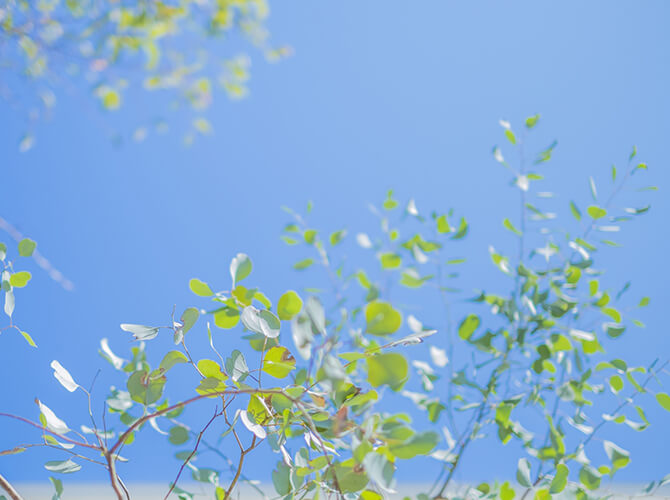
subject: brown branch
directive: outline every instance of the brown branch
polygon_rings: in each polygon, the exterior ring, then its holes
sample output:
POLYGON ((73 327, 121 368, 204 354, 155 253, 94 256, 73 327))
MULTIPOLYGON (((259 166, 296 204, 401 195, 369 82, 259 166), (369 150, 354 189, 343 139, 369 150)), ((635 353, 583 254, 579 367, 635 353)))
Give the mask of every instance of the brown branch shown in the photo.
POLYGON ((0 412, 0 417, 6 417, 18 420, 41 430, 59 438, 72 444, 100 451, 100 447, 95 445, 74 440, 65 436, 50 430, 48 428, 22 417, 16 415, 0 412))
POLYGON ((23 500, 23 498, 4 477, 0 473, 0 487, 4 489, 8 494, 12 500, 23 500))
MULTIPOLYGON (((217 396, 251 394, 261 393, 266 394, 280 394, 286 397, 294 403, 298 400, 289 396, 283 390, 270 389, 266 390, 250 389, 237 389, 233 390, 215 391, 210 393, 199 395, 150 414, 145 415, 137 420, 122 434, 114 445, 110 448, 109 453, 113 454, 125 441, 130 433, 131 433, 141 425, 152 418, 158 417, 176 409, 185 406, 203 399, 217 396)), ((97 448, 93 446, 87 445, 90 447, 97 448)))
POLYGON ((182 464, 179 470, 177 475, 164 499, 167 500, 170 495, 174 489, 185 467, 197 451, 199 445, 201 441, 203 435, 207 429, 216 418, 222 414, 216 408, 213 416, 207 423, 204 428, 200 431, 194 448, 190 454, 182 464))
POLYGON ((224 496, 224 500, 228 500, 235 486, 238 481, 241 474, 244 461, 246 454, 253 450, 257 444, 257 437, 255 434, 252 441, 252 443, 249 448, 245 449, 241 451, 240 457, 236 473, 229 487, 224 496))
POLYGON ((106 452, 105 457, 107 461, 107 466, 110 478, 110 482, 113 489, 117 496, 118 500, 124 500, 123 494, 118 483, 118 478, 116 473, 115 464, 115 458, 111 452, 106 452))

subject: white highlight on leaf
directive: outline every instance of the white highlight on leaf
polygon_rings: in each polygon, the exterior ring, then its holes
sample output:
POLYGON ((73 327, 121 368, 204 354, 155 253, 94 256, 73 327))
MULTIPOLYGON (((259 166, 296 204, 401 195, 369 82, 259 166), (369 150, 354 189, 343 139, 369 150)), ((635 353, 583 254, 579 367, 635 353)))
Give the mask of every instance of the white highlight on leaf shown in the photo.
POLYGON ((56 360, 53 360, 50 365, 54 372, 54 376, 60 383, 64 387, 70 392, 74 392, 79 386, 74 380, 70 373, 56 360))
POLYGON ((247 254, 242 253, 238 253, 231 261, 230 268, 230 273, 234 288, 236 284, 247 276, 248 276, 251 271, 251 261, 247 254))
POLYGON ((456 442, 450 432, 446 426, 445 425, 442 429, 443 433, 444 436, 450 451, 455 447, 456 443, 456 442))
POLYGON ((311 358, 311 348, 314 336, 313 335, 311 327, 311 321, 307 318, 297 316, 292 320, 291 325, 292 335, 294 343, 299 354, 303 359, 308 360, 311 358))
POLYGON ((312 447, 313 446, 317 449, 325 453, 329 452, 339 457, 339 453, 330 445, 318 437, 317 437, 311 430, 303 435, 305 441, 308 447, 312 447))
POLYGON ((407 324, 412 332, 417 333, 415 332, 420 332, 423 328, 423 324, 414 316, 413 315, 409 315, 407 319, 407 324))
POLYGON ((596 337, 593 333, 575 329, 571 329, 569 332, 572 337, 578 340, 591 341, 595 340, 596 337))
POLYGON ((364 233, 358 233, 356 237, 356 240, 359 245, 363 248, 368 249, 372 247, 372 243, 368 235, 364 233))
POLYGON ((160 434, 164 435, 168 435, 169 433, 160 429, 157 423, 156 418, 153 418, 149 419, 150 426, 160 434))
POLYGON ((584 424, 577 423, 575 420, 570 417, 568 417, 568 423, 581 432, 587 435, 589 435, 593 432, 594 428, 591 426, 584 424))
POLYGON ((446 351, 435 346, 430 346, 430 354, 432 362, 438 367, 445 367, 448 363, 448 358, 446 354, 446 351))
POLYGON ((5 292, 4 312, 10 317, 12 316, 15 306, 15 299, 12 289, 5 292))
POLYGON ((264 439, 267 435, 265 429, 260 425, 251 421, 248 416, 247 411, 238 409, 236 413, 238 414, 240 419, 246 428, 260 439, 264 439))
POLYGON ((424 403, 423 402, 427 399, 426 398, 423 394, 415 392, 404 390, 401 393, 402 396, 406 397, 412 401, 415 405, 419 405, 424 403))
POLYGON ((502 119, 500 119, 499 121, 499 125, 508 130, 512 127, 511 126, 510 122, 502 119))
POLYGON ((427 263, 429 259, 428 258, 420 249, 417 245, 413 245, 412 248, 413 258, 414 256, 415 260, 421 264, 423 264, 427 263))
POLYGON ((580 245, 575 242, 571 241, 569 243, 570 248, 571 248, 576 251, 579 252, 583 259, 587 260, 590 256, 588 252, 580 245))
POLYGON ((85 425, 81 425, 81 429, 84 434, 91 434, 96 435, 102 438, 109 439, 113 438, 117 434, 113 431, 108 431, 106 432, 99 429, 96 430, 85 425))
POLYGON ((414 199, 410 199, 407 206, 407 212, 412 215, 414 216, 418 216, 419 214, 414 199))
MULTIPOLYGON (((278 337, 280 330, 279 328, 273 328, 263 316, 263 313, 253 306, 246 306, 242 312, 241 316, 241 320, 246 328, 252 331, 263 335, 269 338, 274 338, 278 337)), ((272 314, 266 311, 266 314, 270 315, 272 314)))
POLYGON ((100 344, 103 356, 114 366, 114 368, 118 370, 122 368, 125 360, 115 355, 109 346, 107 338, 103 338, 100 342, 100 344))
POLYGON ((521 190, 525 192, 529 190, 530 182, 526 175, 519 175, 516 180, 516 184, 521 190))
POLYGON ((40 411, 44 416, 46 420, 46 427, 53 432, 57 434, 65 434, 70 431, 70 430, 65 422, 57 417, 53 411, 39 400, 37 401, 40 411))
POLYGON ((496 147, 495 148, 493 152, 495 160, 500 163, 504 163, 505 161, 501 151, 500 148, 496 147))
POLYGON ((52 436, 49 436, 49 440, 50 442, 54 442, 63 448, 68 450, 74 448, 75 444, 65 442, 61 442, 56 439, 52 436))
POLYGON ((436 450, 429 455, 430 457, 442 462, 451 463, 455 461, 458 456, 457 454, 452 453, 448 450, 436 450))
POLYGON ((120 326, 122 330, 132 333, 135 339, 143 341, 144 340, 150 340, 156 337, 158 333, 159 329, 158 327, 152 327, 143 325, 133 324, 121 324, 120 326))

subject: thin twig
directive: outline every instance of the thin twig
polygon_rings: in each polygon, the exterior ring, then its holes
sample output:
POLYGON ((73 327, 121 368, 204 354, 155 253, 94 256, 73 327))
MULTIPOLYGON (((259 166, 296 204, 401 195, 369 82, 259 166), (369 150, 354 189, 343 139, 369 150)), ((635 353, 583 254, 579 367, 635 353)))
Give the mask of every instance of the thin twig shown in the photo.
POLYGON ((215 408, 214 414, 204 427, 199 434, 194 448, 190 454, 182 464, 179 470, 177 475, 164 499, 167 500, 170 495, 174 489, 185 467, 197 451, 199 445, 201 441, 203 435, 207 429, 216 418, 221 415, 221 412, 218 412, 218 408, 215 408))

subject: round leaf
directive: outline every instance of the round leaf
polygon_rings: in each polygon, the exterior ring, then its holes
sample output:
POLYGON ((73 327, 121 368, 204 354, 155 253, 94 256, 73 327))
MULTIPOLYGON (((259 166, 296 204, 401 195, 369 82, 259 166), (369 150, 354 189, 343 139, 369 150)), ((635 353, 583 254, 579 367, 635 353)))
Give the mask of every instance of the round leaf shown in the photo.
POLYGON ((366 332, 371 334, 380 336, 392 334, 398 330, 402 324, 402 315, 396 310, 389 303, 381 301, 375 301, 368 304, 365 309, 366 327, 366 332))
POLYGON ((367 364, 368 380, 373 387, 378 387, 384 385, 389 385, 392 390, 396 391, 400 390, 406 381, 408 376, 408 363, 405 357, 398 353, 384 353, 367 358, 367 364))
POLYGON ((277 305, 277 314, 281 320, 289 321, 302 310, 303 303, 300 297, 295 291, 289 290, 281 296, 277 305))

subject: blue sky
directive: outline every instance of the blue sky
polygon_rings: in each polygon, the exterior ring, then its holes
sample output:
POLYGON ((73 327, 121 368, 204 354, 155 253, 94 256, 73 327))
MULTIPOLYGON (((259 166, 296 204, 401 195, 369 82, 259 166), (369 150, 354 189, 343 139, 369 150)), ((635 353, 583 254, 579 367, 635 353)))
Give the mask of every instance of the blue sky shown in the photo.
MULTIPOLYGON (((604 261, 614 283, 634 278, 635 293, 653 297, 642 318, 649 327, 623 338, 615 348, 641 364, 670 349, 663 312, 667 293, 668 216, 667 121, 670 114, 670 46, 667 35, 668 3, 663 1, 463 2, 275 2, 269 26, 275 40, 292 45, 295 55, 277 65, 254 58, 250 98, 232 103, 219 93, 209 115, 216 133, 186 149, 176 133, 150 137, 146 142, 115 148, 105 133, 108 127, 130 130, 164 111, 165 101, 130 93, 123 109, 113 116, 90 111, 82 98, 61 94, 54 118, 38 127, 36 148, 25 155, 15 150, 24 122, 1 102, 0 141, 4 152, 1 215, 38 242, 40 250, 77 286, 68 293, 35 269, 31 287, 17 293, 17 320, 41 346, 31 351, 17 335, 0 337, 0 409, 35 416, 34 396, 51 402, 65 420, 80 415, 84 405, 71 404, 52 378, 48 363, 55 357, 82 380, 91 379, 102 362, 96 353, 100 337, 108 337, 116 350, 123 351, 127 341, 118 327, 120 322, 159 323, 168 318, 174 303, 183 308, 194 303, 186 283, 194 276, 226 286, 229 259, 240 250, 253 257, 257 282, 274 295, 298 286, 290 266, 299 256, 277 239, 286 218, 279 206, 303 207, 309 199, 315 201, 315 225, 332 230, 348 225, 351 233, 375 228, 366 203, 379 201, 390 187, 402 198, 414 197, 420 210, 455 208, 468 216, 473 230, 459 252, 470 255, 469 278, 480 286, 497 284, 488 255, 488 244, 513 248, 514 240, 500 225, 503 215, 516 215, 517 193, 508 186, 508 175, 491 157, 491 147, 504 142, 498 120, 503 118, 518 126, 525 117, 538 112, 543 116, 529 147, 541 149, 556 138, 560 144, 546 174, 564 214, 570 199, 587 203, 589 175, 604 186, 612 163, 623 166, 634 143, 649 168, 648 181, 661 189, 649 196, 653 210, 617 236, 623 247, 610 252, 604 261)), ((633 452, 634 465, 620 477, 633 481, 665 475, 664 414, 652 411, 657 426, 646 434, 622 433, 620 442, 633 452)), ((42 453, 1 460, 0 468, 19 481, 45 478, 42 453)), ((136 452, 158 466, 125 470, 126 479, 161 479, 161 467, 176 465, 167 453, 152 457, 150 446, 163 441, 147 432, 147 446, 136 452)), ((477 465, 501 477, 509 474, 506 464, 480 447, 477 465)), ((13 432, 1 432, 0 448, 16 445, 13 432)), ((433 476, 418 468, 404 477, 428 479, 433 476)), ((462 478, 481 478, 475 465, 465 469, 462 478)), ((83 473, 79 479, 102 479, 102 473, 83 473)), ((179 112, 165 115, 179 123, 179 112)))

